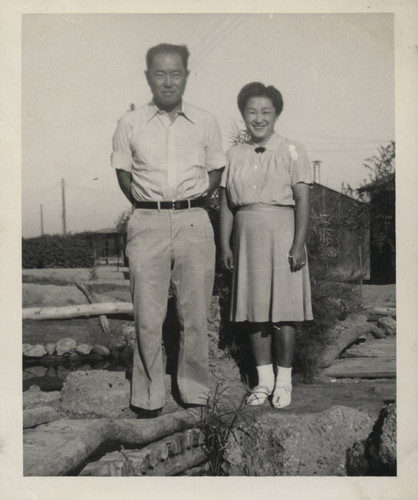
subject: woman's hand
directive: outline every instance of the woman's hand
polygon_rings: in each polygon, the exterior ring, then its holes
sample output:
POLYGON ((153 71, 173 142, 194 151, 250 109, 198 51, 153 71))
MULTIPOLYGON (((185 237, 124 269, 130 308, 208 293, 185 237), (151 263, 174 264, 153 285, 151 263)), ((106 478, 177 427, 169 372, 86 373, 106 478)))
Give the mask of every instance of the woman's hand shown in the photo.
POLYGON ((304 246, 297 246, 293 245, 289 252, 288 257, 291 272, 295 272, 300 270, 306 263, 306 252, 304 246))
POLYGON ((230 247, 226 248, 221 250, 221 264, 223 269, 227 271, 233 271, 233 255, 232 251, 230 247))

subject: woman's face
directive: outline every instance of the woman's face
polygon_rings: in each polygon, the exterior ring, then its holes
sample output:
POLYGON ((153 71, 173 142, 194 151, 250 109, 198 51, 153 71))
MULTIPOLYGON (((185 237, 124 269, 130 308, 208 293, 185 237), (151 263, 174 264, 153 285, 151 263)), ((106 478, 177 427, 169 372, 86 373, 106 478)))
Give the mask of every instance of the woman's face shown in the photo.
POLYGON ((275 123, 278 117, 277 117, 276 112, 271 100, 267 97, 252 97, 247 102, 243 115, 246 126, 252 137, 253 142, 258 143, 266 141, 273 133, 275 123))

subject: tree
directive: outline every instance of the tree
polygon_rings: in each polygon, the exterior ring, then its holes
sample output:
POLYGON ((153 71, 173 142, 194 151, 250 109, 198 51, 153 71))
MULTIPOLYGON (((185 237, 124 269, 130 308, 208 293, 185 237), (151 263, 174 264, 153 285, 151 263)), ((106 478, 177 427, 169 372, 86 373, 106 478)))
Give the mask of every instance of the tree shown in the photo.
MULTIPOLYGON (((360 187, 354 190, 349 185, 345 186, 346 194, 353 196, 367 206, 370 223, 371 250, 376 267, 376 275, 373 279, 394 280, 396 255, 395 220, 395 168, 396 150, 394 140, 385 146, 381 145, 378 149, 378 154, 366 159, 364 165, 369 171, 369 179, 364 181, 360 187)), ((364 222, 364 214, 354 213, 352 219, 351 224, 360 224, 364 222)))

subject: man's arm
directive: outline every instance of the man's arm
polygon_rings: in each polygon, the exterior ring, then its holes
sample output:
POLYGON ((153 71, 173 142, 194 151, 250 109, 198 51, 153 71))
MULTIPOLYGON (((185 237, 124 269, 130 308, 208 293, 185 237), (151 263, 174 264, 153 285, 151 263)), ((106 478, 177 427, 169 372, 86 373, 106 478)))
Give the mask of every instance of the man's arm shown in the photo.
POLYGON ((122 191, 131 204, 134 204, 135 202, 131 192, 131 186, 132 176, 131 172, 125 171, 126 170, 117 169, 116 172, 117 177, 119 185, 122 191))
POLYGON ((221 181, 222 173, 224 166, 223 168, 214 170, 208 172, 209 180, 209 187, 206 193, 206 194, 209 198, 218 187, 221 181))

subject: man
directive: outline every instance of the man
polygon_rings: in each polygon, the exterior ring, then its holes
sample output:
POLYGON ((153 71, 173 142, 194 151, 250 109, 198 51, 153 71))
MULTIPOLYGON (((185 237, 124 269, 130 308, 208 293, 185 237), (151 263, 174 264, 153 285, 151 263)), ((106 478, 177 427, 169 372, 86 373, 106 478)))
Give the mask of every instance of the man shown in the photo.
POLYGON ((119 122, 113 138, 112 165, 116 170, 120 188, 135 208, 128 225, 127 246, 137 339, 133 365, 131 404, 137 408, 138 415, 146 418, 158 415, 165 402, 164 371, 162 353, 162 327, 167 311, 168 292, 171 283, 180 325, 180 338, 177 383, 182 401, 187 405, 204 405, 208 392, 208 343, 206 327, 207 313, 213 288, 215 251, 212 227, 204 207, 206 200, 218 186, 225 163, 220 132, 216 121, 211 114, 182 100, 188 77, 188 50, 186 46, 160 44, 146 52, 147 70, 145 74, 153 96, 150 103, 126 114, 119 122))

